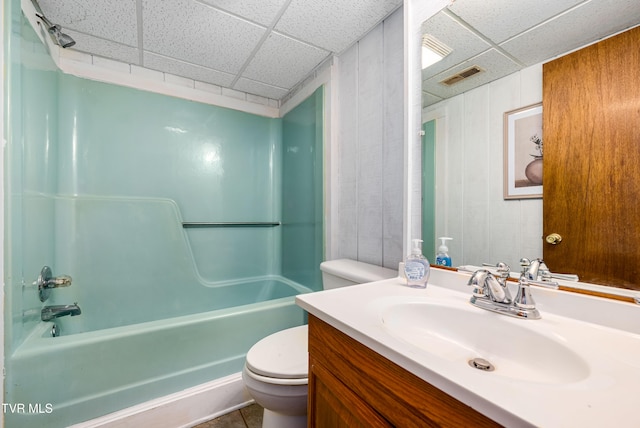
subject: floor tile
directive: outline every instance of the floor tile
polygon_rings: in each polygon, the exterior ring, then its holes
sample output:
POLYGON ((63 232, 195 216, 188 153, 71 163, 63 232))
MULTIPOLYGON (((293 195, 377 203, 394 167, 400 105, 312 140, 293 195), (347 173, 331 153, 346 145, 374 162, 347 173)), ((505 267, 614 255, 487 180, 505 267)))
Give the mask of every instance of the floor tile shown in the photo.
POLYGON ((242 415, 248 428, 262 428, 262 423, 263 413, 264 409, 260 406, 256 404, 249 405, 251 406, 240 409, 242 415))
POLYGON ((262 428, 262 422, 263 408, 255 403, 251 405, 243 408, 195 426, 192 428, 262 428))

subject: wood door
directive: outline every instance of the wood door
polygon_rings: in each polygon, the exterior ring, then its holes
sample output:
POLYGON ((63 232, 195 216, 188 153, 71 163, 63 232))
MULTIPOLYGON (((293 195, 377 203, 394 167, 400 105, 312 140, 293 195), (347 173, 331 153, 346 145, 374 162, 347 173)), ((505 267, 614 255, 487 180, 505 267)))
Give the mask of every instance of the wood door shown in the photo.
POLYGON ((543 65, 543 139, 544 143, 543 202, 543 238, 552 233, 560 234, 563 240, 555 246, 544 241, 544 258, 551 271, 577 273, 583 281, 635 289, 640 289, 640 48, 640 26, 543 65))

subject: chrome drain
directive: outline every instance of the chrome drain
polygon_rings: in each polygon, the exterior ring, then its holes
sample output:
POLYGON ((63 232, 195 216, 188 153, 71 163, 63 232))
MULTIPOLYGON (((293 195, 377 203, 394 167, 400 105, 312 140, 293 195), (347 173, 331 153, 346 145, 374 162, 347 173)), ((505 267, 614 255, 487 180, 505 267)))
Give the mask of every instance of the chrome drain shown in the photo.
POLYGON ((482 358, 473 358, 468 361, 468 364, 472 367, 479 370, 486 371, 490 372, 495 370, 495 367, 488 361, 482 358))

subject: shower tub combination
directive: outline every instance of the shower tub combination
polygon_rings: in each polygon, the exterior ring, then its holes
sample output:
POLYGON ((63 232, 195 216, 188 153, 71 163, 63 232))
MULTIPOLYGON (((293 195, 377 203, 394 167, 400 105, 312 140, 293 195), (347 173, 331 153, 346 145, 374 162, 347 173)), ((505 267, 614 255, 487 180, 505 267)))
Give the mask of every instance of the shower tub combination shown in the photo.
POLYGON ((33 29, 13 0, 4 4, 11 7, 9 84, 7 162, 9 175, 6 204, 9 231, 5 275, 5 359, 6 371, 4 404, 23 405, 27 411, 5 412, 7 427, 61 427, 78 423, 240 373, 248 350, 255 342, 274 332, 305 323, 305 313, 294 304, 294 295, 320 289, 319 265, 323 255, 323 145, 323 88, 280 118, 266 117, 130 88, 83 79, 58 71, 46 48, 39 41, 40 27, 33 29), (70 275, 73 281, 69 287, 52 289, 48 300, 40 302, 37 288, 31 285, 46 264, 55 276, 70 275), (42 306, 77 304, 82 314, 41 321, 42 306), (185 228, 185 223, 205 221, 223 226, 185 228), (244 223, 242 227, 229 226, 227 222, 244 223), (51 337, 54 323, 59 337, 51 337))
POLYGON ((103 320, 93 320, 91 312, 83 311, 81 316, 60 318, 55 321, 62 333, 60 337, 51 337, 52 321, 40 324, 11 357, 12 372, 29 373, 28 379, 23 378, 13 394, 12 402, 39 405, 45 411, 41 413, 7 415, 7 426, 65 426, 94 418, 154 398, 159 397, 241 371, 247 350, 262 337, 285 328, 304 324, 304 312, 294 304, 293 296, 310 290, 284 278, 272 277, 228 284, 210 289, 210 303, 214 306, 218 296, 232 293, 253 297, 236 300, 237 306, 200 313, 118 327, 90 330, 93 322, 104 328, 103 320), (74 320, 84 319, 81 331, 75 332, 74 320))
MULTIPOLYGON (((266 275, 212 282, 201 279, 191 249, 198 244, 183 227, 177 205, 172 200, 92 197, 55 197, 53 203, 60 217, 69 219, 68 226, 58 220, 58 230, 73 230, 74 239, 58 250, 57 270, 72 275, 72 286, 52 289, 45 306, 77 302, 83 311, 80 315, 59 317, 49 322, 39 321, 41 304, 36 303, 31 311, 35 327, 9 358, 7 380, 11 390, 11 402, 40 406, 44 412, 19 412, 6 415, 7 426, 69 426, 242 371, 246 352, 255 342, 274 332, 306 323, 304 311, 295 305, 293 296, 313 290, 279 275, 266 275), (137 223, 130 220, 141 214, 146 221, 137 223), (99 228, 108 217, 110 228, 99 228), (52 338, 53 325, 60 335, 52 338), (143 242, 148 249, 142 248, 135 242, 143 242)), ((196 235, 211 233, 224 241, 224 234, 238 235, 238 231, 222 228, 218 230, 197 230, 196 235)), ((38 302, 36 287, 25 287, 24 301, 38 302)), ((248 233, 257 235, 277 233, 275 228, 252 228, 248 233)), ((240 274, 250 272, 252 266, 247 266, 240 274)))

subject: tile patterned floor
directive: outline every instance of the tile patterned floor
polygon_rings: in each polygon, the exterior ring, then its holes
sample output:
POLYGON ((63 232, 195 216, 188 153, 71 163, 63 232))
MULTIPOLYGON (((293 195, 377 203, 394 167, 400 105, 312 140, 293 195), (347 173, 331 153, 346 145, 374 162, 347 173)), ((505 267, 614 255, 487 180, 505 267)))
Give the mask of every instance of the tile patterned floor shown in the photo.
POLYGON ((253 404, 217 418, 198 425, 192 428, 262 428, 262 422, 263 408, 257 404, 253 404))

